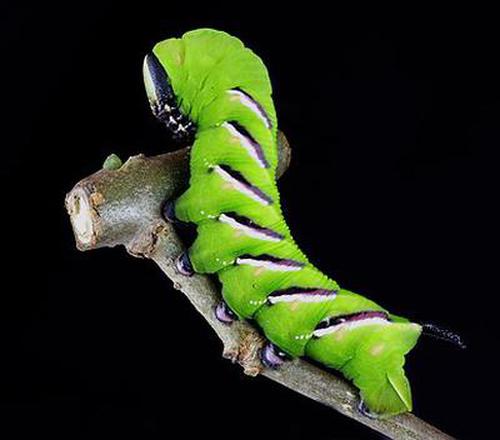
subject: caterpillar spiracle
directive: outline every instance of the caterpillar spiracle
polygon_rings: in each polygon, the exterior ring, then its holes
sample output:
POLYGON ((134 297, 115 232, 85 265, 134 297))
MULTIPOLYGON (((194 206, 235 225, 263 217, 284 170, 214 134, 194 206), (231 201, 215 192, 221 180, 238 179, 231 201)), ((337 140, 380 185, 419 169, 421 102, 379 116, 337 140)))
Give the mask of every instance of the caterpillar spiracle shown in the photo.
POLYGON ((371 415, 388 416, 412 410, 411 390, 403 368, 405 356, 415 345, 422 331, 422 326, 391 314, 373 301, 344 289, 310 263, 294 241, 282 214, 276 180, 277 154, 277 120, 268 73, 262 61, 238 39, 223 32, 209 29, 200 29, 158 43, 145 58, 143 72, 146 91, 154 115, 167 126, 175 138, 191 144, 189 188, 173 203, 168 205, 165 216, 196 224, 197 236, 191 247, 178 261, 178 270, 186 275, 197 273, 216 274, 221 281, 223 301, 216 311, 218 318, 226 322, 239 318, 254 319, 270 342, 262 351, 262 360, 268 367, 277 367, 289 357, 306 356, 340 372, 359 389, 364 406, 371 415))

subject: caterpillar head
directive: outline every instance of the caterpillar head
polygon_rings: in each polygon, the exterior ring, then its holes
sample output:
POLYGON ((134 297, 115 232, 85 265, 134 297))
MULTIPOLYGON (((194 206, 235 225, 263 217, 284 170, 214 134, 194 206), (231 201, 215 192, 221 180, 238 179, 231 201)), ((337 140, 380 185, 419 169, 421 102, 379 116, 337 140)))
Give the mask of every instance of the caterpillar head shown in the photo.
POLYGON ((193 122, 181 112, 178 101, 173 89, 171 79, 167 71, 158 58, 154 53, 150 53, 144 58, 143 69, 143 75, 146 92, 151 109, 155 117, 167 126, 174 140, 187 144, 191 144, 195 133, 196 128, 193 122))

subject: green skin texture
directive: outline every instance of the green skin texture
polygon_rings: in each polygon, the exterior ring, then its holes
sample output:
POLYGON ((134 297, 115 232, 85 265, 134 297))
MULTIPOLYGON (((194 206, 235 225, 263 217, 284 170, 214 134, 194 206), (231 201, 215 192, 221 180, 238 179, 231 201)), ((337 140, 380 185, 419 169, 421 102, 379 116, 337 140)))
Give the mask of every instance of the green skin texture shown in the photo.
POLYGON ((261 59, 234 37, 216 30, 201 29, 185 33, 180 39, 168 39, 157 44, 153 51, 168 75, 180 109, 198 126, 191 153, 189 189, 175 202, 175 214, 178 219, 197 224, 197 237, 188 254, 195 272, 217 274, 222 283, 224 300, 239 317, 255 320, 269 340, 291 356, 306 356, 339 371, 359 388, 362 399, 370 412, 379 416, 395 415, 412 409, 411 390, 403 369, 404 357, 415 345, 421 332, 421 326, 390 314, 390 322, 355 326, 344 325, 334 332, 318 338, 310 337, 318 323, 326 318, 383 308, 364 297, 344 289, 313 266, 294 242, 282 214, 276 182, 277 150, 277 121, 268 73, 261 59), (280 302, 273 305, 265 301, 271 292, 293 286, 322 288, 339 292, 334 299, 318 302, 280 302), (273 203, 265 206, 232 187, 217 174, 211 171, 212 165, 228 165, 273 199, 273 203), (219 221, 218 216, 225 212, 234 212, 283 235, 284 239, 277 242, 260 240, 219 221), (245 254, 256 256, 268 254, 305 263, 304 269, 285 272, 247 265, 235 265, 236 258, 245 254), (247 130, 262 148, 270 165, 267 169, 260 166, 222 124, 226 121, 236 121, 247 130), (236 88, 241 89, 261 105, 271 122, 271 128, 254 112, 227 91, 236 88))

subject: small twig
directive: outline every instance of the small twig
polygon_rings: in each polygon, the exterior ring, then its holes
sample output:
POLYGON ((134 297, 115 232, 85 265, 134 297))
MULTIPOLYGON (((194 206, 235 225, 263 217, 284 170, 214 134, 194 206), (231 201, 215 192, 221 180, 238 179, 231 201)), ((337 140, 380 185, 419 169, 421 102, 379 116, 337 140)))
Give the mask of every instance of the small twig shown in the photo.
MULTIPOLYGON (((183 190, 187 184, 189 148, 172 153, 154 157, 134 156, 122 165, 116 156, 108 160, 105 168, 79 182, 66 197, 66 206, 71 219, 78 249, 85 250, 122 245, 134 256, 148 258, 156 262, 174 284, 175 288, 183 292, 215 331, 223 343, 223 356, 241 365, 245 373, 253 376, 260 374, 310 398, 331 407, 352 418, 393 439, 452 439, 448 436, 410 413, 383 420, 370 419, 362 415, 357 409, 358 400, 356 390, 344 380, 301 359, 288 362, 278 370, 264 369, 257 354, 264 343, 263 339, 253 326, 245 321, 238 321, 227 327, 215 318, 214 309, 220 298, 220 293, 208 277, 196 274, 192 277, 185 277, 176 271, 174 261, 184 248, 173 227, 161 218, 161 209, 163 201, 173 198, 183 190)), ((280 142, 278 176, 285 172, 290 160, 290 149, 284 136, 280 134, 280 142)))

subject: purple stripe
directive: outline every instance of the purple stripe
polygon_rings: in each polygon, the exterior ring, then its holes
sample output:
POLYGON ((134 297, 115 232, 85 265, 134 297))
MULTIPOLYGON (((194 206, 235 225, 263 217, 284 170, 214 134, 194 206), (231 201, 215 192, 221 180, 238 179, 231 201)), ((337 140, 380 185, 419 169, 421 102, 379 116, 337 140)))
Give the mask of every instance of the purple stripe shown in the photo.
POLYGON ((337 291, 318 288, 293 287, 292 287, 284 289, 278 290, 271 293, 268 297, 275 297, 286 296, 301 295, 324 296, 329 296, 336 295, 337 291))
POLYGON ((315 329, 316 330, 331 328, 336 326, 342 324, 369 319, 378 318, 389 320, 388 314, 383 311, 364 311, 355 313, 337 316, 327 318, 320 322, 315 329))
POLYGON ((246 129, 236 121, 227 121, 227 123, 231 125, 240 135, 246 137, 249 142, 254 150, 259 160, 265 168, 269 168, 270 165, 265 156, 262 148, 260 145, 246 129))
POLYGON ((266 121, 267 123, 268 128, 272 128, 272 122, 269 117, 267 113, 259 102, 257 101, 250 95, 245 91, 240 88, 236 88, 232 89, 238 91, 247 97, 248 99, 252 101, 266 121))
POLYGON ((294 260, 278 258, 268 254, 264 254, 257 256, 253 256, 249 254, 240 255, 239 259, 246 259, 260 261, 268 262, 277 264, 290 267, 304 267, 306 263, 299 262, 294 260))
POLYGON ((247 188, 257 196, 265 201, 269 204, 273 204, 273 199, 264 192, 257 187, 253 185, 239 172, 226 165, 219 165, 219 167, 232 177, 235 181, 236 180, 247 187, 247 188))
POLYGON ((223 214, 232 219, 237 223, 241 225, 255 230, 263 234, 276 239, 280 239, 280 240, 284 238, 284 236, 270 229, 258 225, 248 218, 243 216, 241 216, 234 212, 228 212, 223 214))

